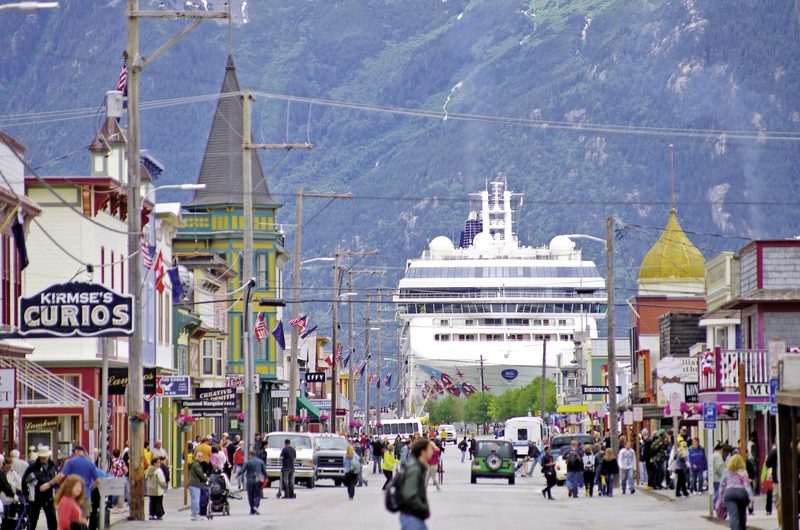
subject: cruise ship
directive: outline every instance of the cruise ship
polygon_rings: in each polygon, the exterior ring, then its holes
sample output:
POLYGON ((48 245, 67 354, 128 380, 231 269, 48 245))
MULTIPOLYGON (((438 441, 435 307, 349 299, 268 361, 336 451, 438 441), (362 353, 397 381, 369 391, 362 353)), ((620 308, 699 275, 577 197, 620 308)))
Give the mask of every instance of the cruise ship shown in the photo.
POLYGON ((472 195, 479 197, 482 210, 470 212, 457 247, 447 236, 435 237, 421 257, 409 260, 394 297, 401 326, 400 352, 404 364, 402 413, 414 415, 425 409, 426 402, 449 394, 465 397, 482 389, 495 394, 526 385, 542 373, 543 361, 549 379, 558 373, 557 367, 574 359, 575 334, 597 338, 597 320, 605 318, 607 297, 605 281, 592 261, 585 260, 570 236, 556 235, 547 246, 533 247, 521 245, 515 235, 512 203, 521 204, 522 198, 508 190, 505 182, 490 182, 484 191, 472 195))

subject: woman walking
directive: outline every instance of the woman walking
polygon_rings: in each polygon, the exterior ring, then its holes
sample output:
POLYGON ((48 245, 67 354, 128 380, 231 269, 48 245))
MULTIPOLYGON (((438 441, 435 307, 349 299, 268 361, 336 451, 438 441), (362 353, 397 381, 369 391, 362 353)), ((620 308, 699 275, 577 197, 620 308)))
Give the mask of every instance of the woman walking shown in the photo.
POLYGON ((146 473, 145 481, 148 497, 149 495, 149 520, 162 520, 165 513, 163 506, 163 498, 167 488, 167 482, 163 472, 160 466, 158 457, 153 457, 146 473))
POLYGON ((674 468, 676 479, 676 498, 680 498, 682 496, 688 497, 689 495, 687 484, 687 470, 689 469, 688 452, 687 444, 682 440, 676 444, 674 463, 674 468))
POLYGON ((348 444, 344 461, 345 482, 347 489, 349 500, 353 501, 357 481, 361 471, 361 466, 360 457, 356 454, 355 449, 352 444, 348 444))
POLYGON ((729 458, 726 468, 721 480, 719 496, 716 507, 716 512, 719 518, 723 519, 727 513, 731 530, 746 530, 747 508, 753 496, 753 491, 750 486, 750 481, 746 469, 746 463, 741 455, 735 454, 729 458))
POLYGON ((613 489, 614 481, 619 472, 619 466, 614 454, 614 450, 608 447, 605 451, 604 457, 600 467, 600 473, 605 482, 604 487, 604 494, 608 497, 613 497, 613 489))
POLYGON ((385 449, 383 455, 381 466, 382 471, 386 479, 382 489, 385 490, 392 479, 394 469, 398 462, 394 455, 394 444, 390 444, 385 449))
POLYGON ((583 466, 583 481, 585 489, 585 496, 593 497, 594 488, 595 468, 595 457, 592 451, 592 444, 584 444, 584 452, 582 456, 583 466))
POLYGON ((71 474, 65 478, 64 482, 61 484, 55 497, 55 503, 57 507, 57 512, 58 530, 72 530, 72 525, 77 523, 87 528, 87 520, 82 513, 81 506, 84 496, 83 480, 79 475, 71 474))

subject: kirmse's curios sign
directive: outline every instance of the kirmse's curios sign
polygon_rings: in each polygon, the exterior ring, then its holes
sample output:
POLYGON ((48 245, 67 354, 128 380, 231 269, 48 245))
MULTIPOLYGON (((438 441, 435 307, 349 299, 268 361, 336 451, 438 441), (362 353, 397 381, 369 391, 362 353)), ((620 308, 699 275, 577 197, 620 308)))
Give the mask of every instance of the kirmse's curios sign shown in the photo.
POLYGON ((114 292, 99 284, 76 282, 54 285, 32 296, 19 298, 19 312, 21 319, 17 335, 29 338, 45 337, 102 336, 130 336, 133 332, 133 297, 114 292))

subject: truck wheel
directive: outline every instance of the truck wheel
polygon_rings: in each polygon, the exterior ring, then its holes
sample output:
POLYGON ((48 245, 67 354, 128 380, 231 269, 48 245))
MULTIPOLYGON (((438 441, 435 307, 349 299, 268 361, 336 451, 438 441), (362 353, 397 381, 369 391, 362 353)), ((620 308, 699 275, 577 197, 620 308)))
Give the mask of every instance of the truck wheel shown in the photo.
POLYGON ((508 480, 509 485, 514 485, 515 483, 515 476, 510 476, 508 480))
POLYGON ((335 487, 340 487, 342 484, 343 483, 342 480, 336 479, 335 478, 334 483, 335 487))
POLYGON ((315 486, 315 480, 313 477, 308 479, 307 478, 306 485, 308 489, 313 489, 315 486))
POLYGON ((473 475, 471 475, 470 480, 471 484, 476 484, 476 480, 477 480, 475 476, 473 475))

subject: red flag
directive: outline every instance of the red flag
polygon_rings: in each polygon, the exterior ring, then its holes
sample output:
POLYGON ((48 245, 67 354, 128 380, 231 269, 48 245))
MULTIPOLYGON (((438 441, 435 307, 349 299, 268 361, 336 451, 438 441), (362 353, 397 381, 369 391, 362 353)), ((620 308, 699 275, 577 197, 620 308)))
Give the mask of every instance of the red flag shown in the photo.
POLYGON ((258 317, 257 317, 254 329, 254 334, 257 342, 261 342, 262 339, 266 337, 268 333, 268 329, 266 323, 265 318, 263 313, 259 313, 258 317))
POLYGON ((164 262, 162 254, 160 250, 159 251, 157 257, 153 266, 153 270, 155 271, 155 288, 159 293, 163 293, 165 288, 164 279, 166 275, 166 269, 164 266, 164 262))

